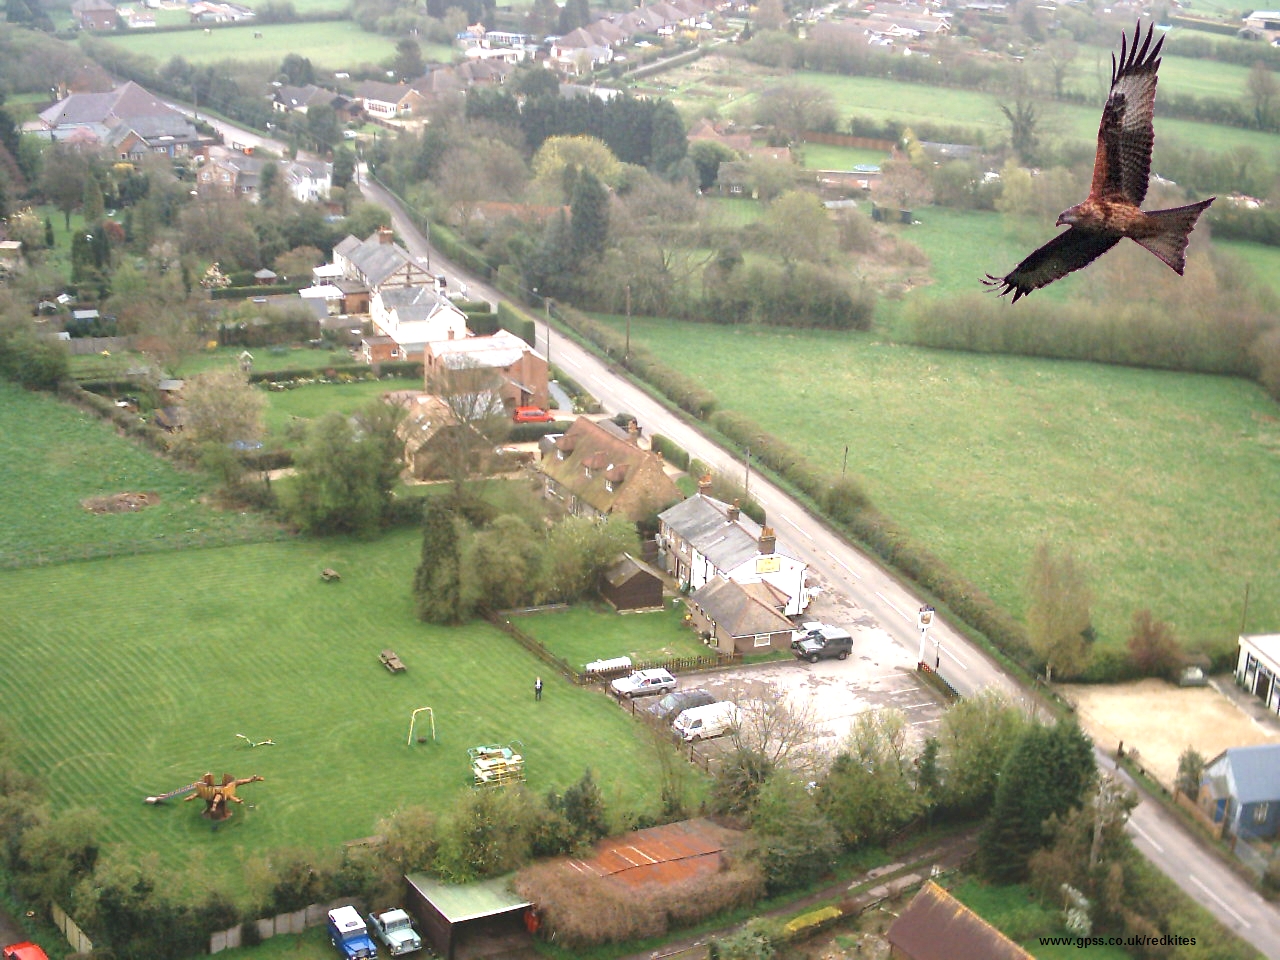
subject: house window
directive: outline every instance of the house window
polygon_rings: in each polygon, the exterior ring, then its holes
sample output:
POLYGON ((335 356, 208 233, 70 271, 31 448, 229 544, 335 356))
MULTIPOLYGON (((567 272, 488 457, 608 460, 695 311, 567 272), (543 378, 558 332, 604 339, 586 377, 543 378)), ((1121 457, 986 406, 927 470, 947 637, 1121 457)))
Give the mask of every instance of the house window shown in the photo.
POLYGON ((606 492, 613 492, 614 488, 614 485, 612 481, 606 479, 604 485, 606 492))
POLYGON ((1261 825, 1267 822, 1269 810, 1269 802, 1263 801, 1254 805, 1252 817, 1254 825, 1261 825))
POLYGON ((753 647, 758 648, 771 646, 771 634, 756 634, 753 639, 753 647))
POLYGON ((565 458, 565 453, 562 449, 557 449, 556 453, 556 457, 558 461, 563 461, 565 458))
POLYGON ((584 466, 584 473, 587 478, 592 478, 592 469, 588 466, 584 466))

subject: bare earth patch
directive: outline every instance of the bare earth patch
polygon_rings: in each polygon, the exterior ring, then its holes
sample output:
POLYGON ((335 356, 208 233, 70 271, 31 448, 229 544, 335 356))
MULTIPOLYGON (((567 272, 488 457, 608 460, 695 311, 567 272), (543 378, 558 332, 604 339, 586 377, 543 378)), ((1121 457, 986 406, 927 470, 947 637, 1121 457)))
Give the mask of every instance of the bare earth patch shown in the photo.
POLYGON ((1212 686, 1183 689, 1155 679, 1147 679, 1133 683, 1109 685, 1062 685, 1057 689, 1076 706, 1081 725, 1102 749, 1113 752, 1122 740, 1126 751, 1137 749, 1140 763, 1164 785, 1171 788, 1176 775, 1179 755, 1190 745, 1208 761, 1226 748, 1276 742, 1277 735, 1257 722, 1212 686))
POLYGON ((81 506, 90 512, 97 514, 105 514, 129 512, 135 512, 159 502, 159 494, 152 492, 125 492, 115 494, 90 497, 81 501, 81 506))

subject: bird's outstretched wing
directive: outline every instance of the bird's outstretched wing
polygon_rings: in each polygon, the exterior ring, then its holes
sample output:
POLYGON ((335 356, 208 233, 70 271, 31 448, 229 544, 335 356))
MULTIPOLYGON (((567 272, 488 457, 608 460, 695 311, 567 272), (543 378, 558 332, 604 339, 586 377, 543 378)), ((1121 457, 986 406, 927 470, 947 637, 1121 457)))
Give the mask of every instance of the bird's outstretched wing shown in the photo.
POLYGON ((1140 205, 1147 194, 1154 138, 1153 119, 1157 79, 1163 36, 1152 46, 1154 24, 1149 28, 1144 39, 1138 24, 1131 47, 1127 35, 1123 36, 1119 60, 1112 54, 1112 84, 1101 118, 1090 197, 1096 199, 1121 197, 1135 206, 1140 205))
POLYGON ((1025 295, 1087 265, 1119 242, 1121 235, 1072 227, 1036 250, 1004 277, 987 276, 982 282, 989 286, 1002 286, 999 296, 1014 292, 1013 303, 1025 295))

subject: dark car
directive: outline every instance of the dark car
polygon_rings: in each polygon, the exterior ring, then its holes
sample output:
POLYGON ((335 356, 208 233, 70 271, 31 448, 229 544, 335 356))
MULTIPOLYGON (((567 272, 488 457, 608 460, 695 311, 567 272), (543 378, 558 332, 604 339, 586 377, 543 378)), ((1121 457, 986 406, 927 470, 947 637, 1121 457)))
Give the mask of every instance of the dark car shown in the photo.
POLYGON ((716 702, 717 698, 705 689, 698 688, 687 690, 677 690, 669 693, 644 709, 663 723, 668 724, 676 718, 683 710, 706 705, 716 702))
POLYGON ((810 663, 815 663, 820 659, 836 658, 842 660, 846 659, 852 651, 853 641, 851 635, 841 628, 824 625, 819 625, 814 629, 792 641, 791 646, 793 653, 797 658, 806 660, 810 663))

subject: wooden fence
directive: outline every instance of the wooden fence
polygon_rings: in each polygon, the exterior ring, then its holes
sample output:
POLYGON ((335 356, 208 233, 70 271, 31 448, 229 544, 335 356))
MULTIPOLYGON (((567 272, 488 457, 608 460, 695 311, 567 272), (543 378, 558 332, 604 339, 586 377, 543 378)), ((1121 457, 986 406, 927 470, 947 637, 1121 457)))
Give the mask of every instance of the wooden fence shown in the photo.
POLYGON ((211 934, 209 948, 211 954, 248 945, 243 935, 245 928, 251 924, 255 927, 259 942, 281 934, 302 934, 306 929, 326 924, 328 911, 338 906, 355 905, 360 911, 360 903, 349 898, 342 898, 326 904, 312 904, 300 910, 281 914, 238 925, 211 934))
POLYGON ((54 923, 66 938, 73 951, 79 953, 91 953, 93 949, 93 944, 91 940, 62 908, 54 902, 51 906, 51 915, 54 923))
POLYGON ((565 660, 549 650, 539 641, 518 627, 509 616, 486 610, 481 612, 483 617, 493 625, 513 638, 518 643, 577 685, 586 685, 605 682, 634 670, 663 668, 674 674, 727 667, 742 663, 739 653, 727 654, 719 653, 634 661, 631 666, 608 671, 582 672, 565 660))

